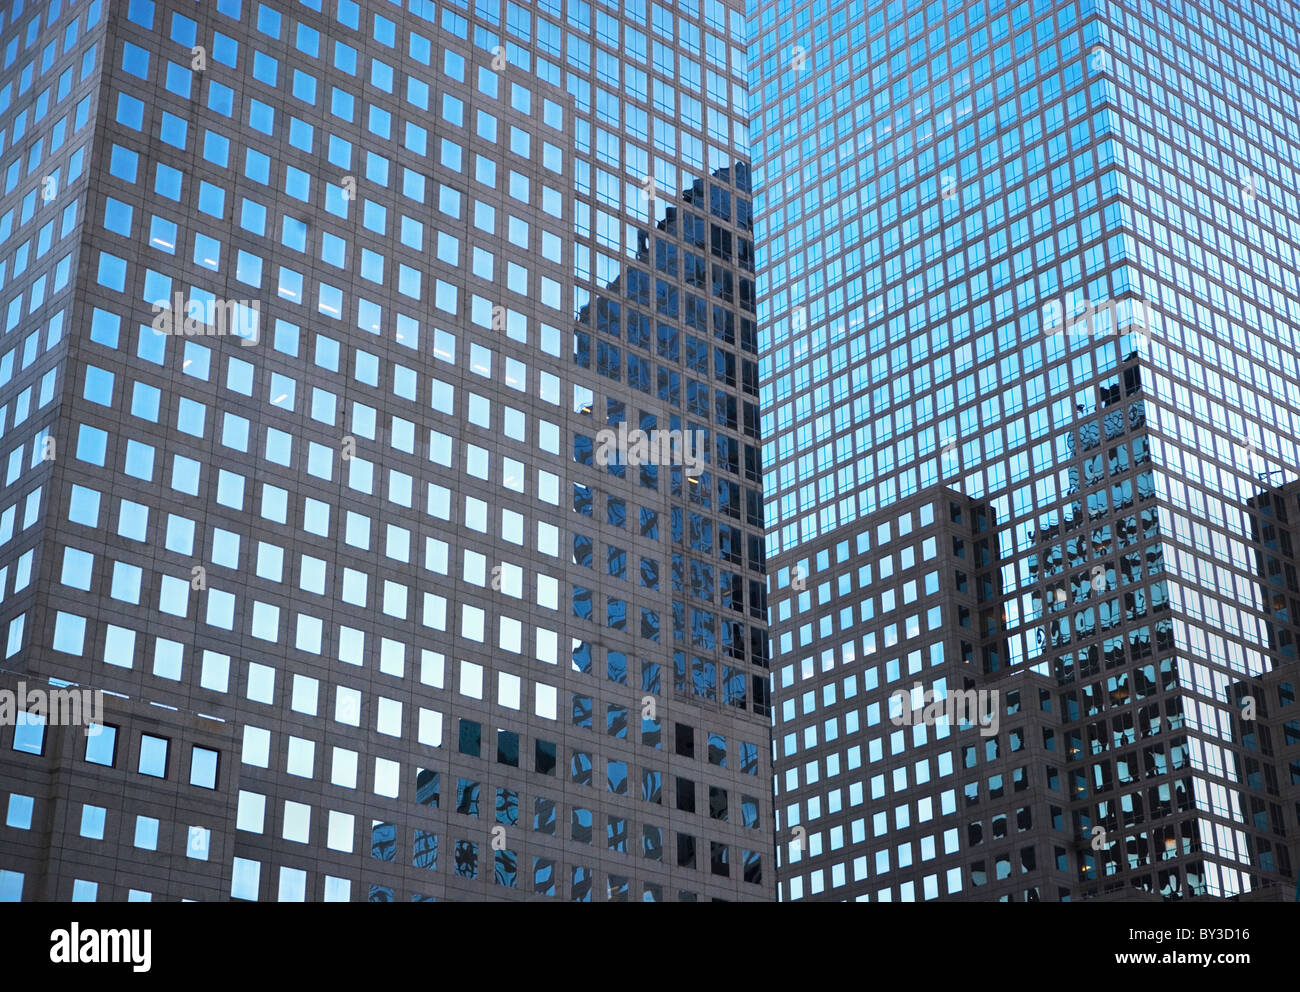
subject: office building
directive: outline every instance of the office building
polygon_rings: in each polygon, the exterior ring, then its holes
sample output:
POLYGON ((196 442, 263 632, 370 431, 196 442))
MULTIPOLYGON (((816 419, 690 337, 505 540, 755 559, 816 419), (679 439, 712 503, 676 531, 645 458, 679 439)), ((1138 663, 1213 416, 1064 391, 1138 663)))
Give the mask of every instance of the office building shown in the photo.
POLYGON ((1295 5, 1276 2, 785 2, 756 3, 749 51, 773 659, 774 755, 780 898, 877 901, 1264 898, 1294 891, 1296 854, 1295 567, 1287 521, 1294 521, 1300 401, 1296 86, 1300 55, 1295 5), (949 706, 956 692, 999 703, 987 712, 949 706), (924 709, 937 694, 948 716, 924 709))
POLYGON ((26 717, 0 729, 0 900, 748 900, 773 898, 765 581, 743 11, 721 3, 320 0, 10 0, 0 19, 0 273, 7 325, 0 340, 0 422, 7 475, 0 496, 0 689, 70 687, 104 692, 96 733, 26 717))

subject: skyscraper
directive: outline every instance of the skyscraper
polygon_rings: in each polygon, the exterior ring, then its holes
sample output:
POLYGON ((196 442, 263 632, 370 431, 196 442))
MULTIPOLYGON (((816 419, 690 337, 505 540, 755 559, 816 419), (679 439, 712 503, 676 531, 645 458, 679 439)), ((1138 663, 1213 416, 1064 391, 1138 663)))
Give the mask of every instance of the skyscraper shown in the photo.
POLYGON ((1254 897, 1293 891, 1296 849, 1295 564, 1289 531, 1296 504, 1300 295, 1296 289, 1298 20, 1292 3, 858 0, 808 4, 756 3, 749 51, 773 643, 774 765, 780 899, 925 900, 1254 897))
POLYGON ((0 685, 33 714, 0 731, 0 900, 764 899, 774 892, 757 350, 742 11, 718 2, 430 0, 124 0, 120 3, 11 0, 2 6, 0 265, 7 319, 0 345, 0 415, 7 475, 0 497, 0 685), (104 694, 91 733, 40 714, 28 694, 66 685, 104 694))

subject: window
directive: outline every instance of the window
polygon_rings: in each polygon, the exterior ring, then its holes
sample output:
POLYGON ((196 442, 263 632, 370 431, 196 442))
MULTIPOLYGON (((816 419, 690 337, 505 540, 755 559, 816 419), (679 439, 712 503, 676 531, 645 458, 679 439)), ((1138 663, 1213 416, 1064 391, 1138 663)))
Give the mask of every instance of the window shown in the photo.
POLYGON ((156 850, 159 831, 160 821, 154 818, 138 815, 136 821, 134 839, 134 846, 144 850, 156 850))
POLYGON ((539 739, 535 743, 535 755, 534 770, 541 774, 554 775, 556 770, 557 752, 556 743, 539 739))
POLYGON ((39 756, 43 753, 46 720, 44 716, 34 715, 23 711, 18 716, 14 731, 12 746, 12 750, 39 756))
POLYGON ((457 784, 456 813, 474 817, 479 817, 479 809, 480 783, 459 777, 457 784))
POLYGON ((458 749, 461 753, 476 757, 480 756, 481 742, 481 723, 464 719, 459 719, 458 749))
POLYGON ((114 767, 118 728, 112 726, 95 724, 91 724, 86 738, 85 761, 89 763, 110 767, 114 767))
POLYGON ((233 860, 233 867, 231 885, 231 897, 235 898, 255 901, 258 897, 261 863, 253 860, 236 857, 233 860))
POLYGON ((5 869, 0 871, 0 902, 17 902, 21 901, 25 874, 5 869))
POLYGON ((83 804, 80 831, 82 837, 95 840, 103 840, 105 828, 107 810, 103 807, 94 806, 89 804, 83 804))
POLYGON ((190 784, 197 787, 208 789, 216 789, 219 755, 217 751, 197 746, 192 747, 190 774, 190 784))
POLYGON ((515 767, 519 767, 519 735, 515 732, 499 729, 497 733, 498 747, 498 763, 515 767))
POLYGON ((138 767, 138 773, 152 777, 165 778, 169 743, 167 739, 146 734, 141 736, 141 743, 138 767))
POLYGON ((5 821, 5 825, 15 829, 30 830, 34 811, 34 798, 13 792, 9 798, 5 821))

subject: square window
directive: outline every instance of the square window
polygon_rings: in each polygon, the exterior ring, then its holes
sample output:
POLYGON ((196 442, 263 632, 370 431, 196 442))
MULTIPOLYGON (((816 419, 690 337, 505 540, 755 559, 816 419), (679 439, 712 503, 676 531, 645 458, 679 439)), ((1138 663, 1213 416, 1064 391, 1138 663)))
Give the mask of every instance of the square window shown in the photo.
POLYGON ((0 902, 20 902, 22 897, 24 874, 10 870, 0 870, 0 902))
POLYGON ((456 811, 461 814, 475 817, 479 817, 479 805, 480 783, 459 777, 457 784, 456 811))
POLYGON ((106 725, 91 724, 89 728, 86 741, 85 758, 86 762, 109 767, 114 766, 118 728, 106 725))
POLYGON ((104 835, 106 816, 106 808, 83 803, 80 830, 81 837, 96 840, 102 840, 104 835))
POLYGON ((239 899, 254 900, 258 899, 261 863, 257 861, 236 857, 233 861, 233 867, 231 887, 231 897, 239 899))
POLYGON ((440 801, 440 773, 429 769, 418 769, 417 776, 416 800, 419 804, 438 808, 440 801))
POLYGON ((152 777, 165 778, 169 743, 167 739, 146 734, 142 734, 141 739, 141 745, 138 766, 138 773, 152 777))
POLYGON ((290 736, 289 740, 287 762, 287 772, 292 775, 308 778, 314 777, 314 763, 315 741, 290 736))
POLYGON ((188 829, 187 836, 186 857, 198 860, 207 861, 209 857, 211 833, 210 829, 192 824, 188 829))
POLYGON ((266 796, 241 790, 238 795, 236 818, 236 829, 256 833, 262 833, 264 829, 265 818, 266 796))
POLYGON ((30 830, 31 826, 34 808, 34 798, 15 793, 10 795, 7 810, 5 825, 15 829, 30 830))
POLYGON ((71 901, 74 902, 94 902, 97 898, 98 883, 81 879, 75 879, 71 901))
POLYGON ((17 717, 12 744, 12 750, 39 756, 43 753, 46 720, 43 716, 36 716, 26 712, 20 712, 17 717))
POLYGON ((144 850, 157 850, 158 836, 160 823, 158 819, 137 815, 134 840, 134 846, 144 850))
POLYGON ((190 784, 197 787, 208 789, 216 789, 219 755, 217 751, 197 746, 192 747, 190 775, 190 784))

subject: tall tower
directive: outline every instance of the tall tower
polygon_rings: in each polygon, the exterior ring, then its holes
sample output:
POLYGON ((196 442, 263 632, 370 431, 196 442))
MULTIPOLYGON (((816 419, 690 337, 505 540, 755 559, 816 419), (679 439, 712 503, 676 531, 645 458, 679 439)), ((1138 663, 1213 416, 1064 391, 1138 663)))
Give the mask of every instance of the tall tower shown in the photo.
POLYGON ((749 52, 771 589, 779 897, 876 900, 1256 897, 1295 888, 1294 784, 1269 721, 1287 721, 1295 666, 1286 567, 1275 535, 1267 597, 1252 500, 1297 478, 1298 330, 1295 76, 1300 60, 1293 4, 855 0, 800 9, 757 3, 749 52), (956 692, 991 692, 997 719, 964 719, 950 707, 956 692))
POLYGON ((34 717, 0 729, 0 899, 84 900, 764 900, 774 893, 757 350, 742 10, 719 2, 428 0, 128 0, 12 3, 2 4, 0 271, 8 314, 0 366, 7 477, 0 498, 0 687, 15 693, 62 684, 105 694, 94 733, 34 717))

